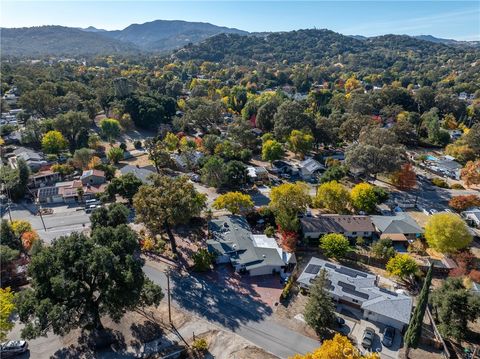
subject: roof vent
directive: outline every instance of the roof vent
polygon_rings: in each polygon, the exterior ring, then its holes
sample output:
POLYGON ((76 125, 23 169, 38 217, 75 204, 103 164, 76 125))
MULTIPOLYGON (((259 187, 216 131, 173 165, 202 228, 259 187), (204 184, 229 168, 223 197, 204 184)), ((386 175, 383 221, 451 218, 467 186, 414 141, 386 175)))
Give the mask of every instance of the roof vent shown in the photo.
POLYGON ((266 258, 266 255, 264 254, 261 256, 264 258, 266 258))

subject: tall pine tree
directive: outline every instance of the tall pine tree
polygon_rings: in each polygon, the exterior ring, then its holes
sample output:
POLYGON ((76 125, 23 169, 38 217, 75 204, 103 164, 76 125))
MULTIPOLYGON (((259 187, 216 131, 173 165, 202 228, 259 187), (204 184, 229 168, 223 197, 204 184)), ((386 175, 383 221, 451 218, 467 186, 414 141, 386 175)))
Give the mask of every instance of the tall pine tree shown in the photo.
POLYGON ((412 316, 407 330, 405 334, 405 345, 407 349, 407 356, 408 354, 409 348, 417 348, 421 334, 423 320, 426 309, 428 303, 429 289, 431 284, 432 276, 433 262, 428 271, 421 291, 417 305, 412 316))
POLYGON ((325 270, 322 270, 315 280, 309 291, 309 299, 305 307, 304 316, 306 323, 314 329, 317 334, 321 337, 327 333, 327 329, 335 323, 334 304, 331 297, 326 289, 328 284, 327 274, 325 270))

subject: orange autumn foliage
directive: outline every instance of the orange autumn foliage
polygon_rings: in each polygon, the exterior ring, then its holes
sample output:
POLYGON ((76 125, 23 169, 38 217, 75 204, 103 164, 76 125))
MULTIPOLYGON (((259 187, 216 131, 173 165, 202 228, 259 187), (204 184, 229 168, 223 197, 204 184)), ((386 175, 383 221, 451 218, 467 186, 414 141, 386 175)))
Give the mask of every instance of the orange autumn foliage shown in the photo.
POLYGON ((34 242, 40 239, 40 238, 37 232, 33 230, 32 231, 28 231, 23 233, 21 237, 22 245, 25 250, 28 251, 30 250, 34 242))
POLYGON ((408 163, 403 165, 401 169, 393 174, 391 178, 394 185, 401 190, 405 190, 414 188, 416 184, 416 175, 411 164, 408 163))
POLYGON ((476 185, 480 184, 480 160, 476 160, 475 162, 472 161, 468 161, 464 168, 461 171, 461 178, 465 183, 466 186, 469 187, 472 185, 476 185))

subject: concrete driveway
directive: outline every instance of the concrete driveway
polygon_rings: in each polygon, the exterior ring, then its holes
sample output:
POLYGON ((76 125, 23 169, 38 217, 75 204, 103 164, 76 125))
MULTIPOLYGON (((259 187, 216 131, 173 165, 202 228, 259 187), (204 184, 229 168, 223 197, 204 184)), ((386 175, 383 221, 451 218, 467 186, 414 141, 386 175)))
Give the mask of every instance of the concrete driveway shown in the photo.
POLYGON ((355 324, 352 329, 351 336, 356 340, 357 346, 362 352, 366 350, 361 346, 361 344, 364 330, 368 327, 374 329, 375 333, 374 341, 372 346, 371 351, 379 353, 382 359, 398 359, 398 353, 402 346, 402 335, 397 329, 396 331, 394 341, 391 347, 385 347, 381 342, 385 328, 385 326, 379 323, 375 323, 364 320, 360 320, 360 322, 355 324))

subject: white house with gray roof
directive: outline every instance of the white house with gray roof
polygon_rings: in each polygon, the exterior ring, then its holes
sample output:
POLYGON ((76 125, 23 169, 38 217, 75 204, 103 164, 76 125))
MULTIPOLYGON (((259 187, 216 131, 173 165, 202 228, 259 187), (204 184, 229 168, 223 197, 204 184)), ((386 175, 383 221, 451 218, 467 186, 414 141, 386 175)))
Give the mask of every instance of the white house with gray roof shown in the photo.
POLYGON ((296 263, 295 254, 286 252, 278 246, 275 239, 262 235, 256 235, 252 234, 249 224, 244 217, 233 215, 220 217, 209 222, 209 238, 207 242, 208 251, 216 255, 216 264, 231 263, 236 272, 246 272, 251 276, 264 275, 278 273, 283 276, 290 272, 296 263))
POLYGON ((326 270, 328 280, 327 285, 327 289, 335 301, 355 307, 361 310, 363 314, 363 318, 370 321, 377 322, 394 327, 401 331, 408 325, 410 319, 412 307, 412 298, 401 293, 397 293, 377 286, 377 278, 375 275, 353 269, 314 257, 313 256, 299 277, 298 281, 301 287, 308 290, 321 270, 326 270))

